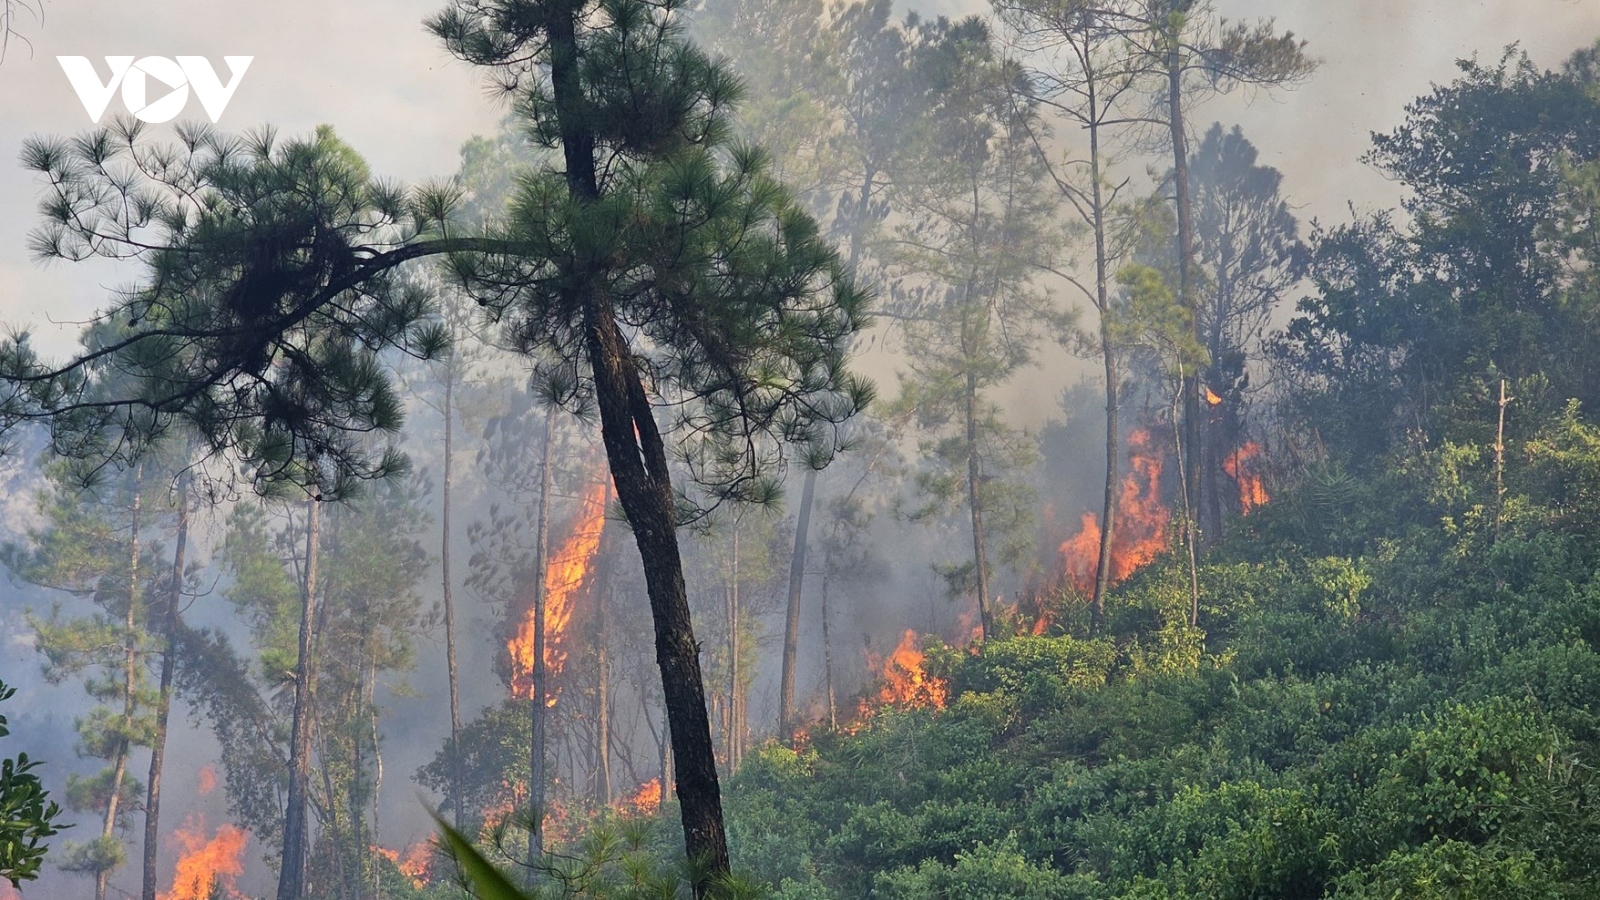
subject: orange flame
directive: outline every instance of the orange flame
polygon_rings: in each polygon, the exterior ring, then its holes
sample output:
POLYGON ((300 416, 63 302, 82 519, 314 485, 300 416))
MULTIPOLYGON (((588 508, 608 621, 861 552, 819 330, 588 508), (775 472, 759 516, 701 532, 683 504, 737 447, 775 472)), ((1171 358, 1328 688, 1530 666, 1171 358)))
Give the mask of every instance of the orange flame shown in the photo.
POLYGON ((172 890, 158 894, 158 900, 211 900, 219 884, 226 897, 242 898, 235 888, 235 879, 243 873, 242 855, 248 840, 248 833, 230 824, 221 826, 214 836, 207 838, 202 822, 192 819, 173 833, 183 851, 175 867, 172 890))
POLYGON ((1262 449, 1256 442, 1247 442, 1232 453, 1222 463, 1223 470, 1235 481, 1239 491, 1240 509, 1246 515, 1270 500, 1258 468, 1262 449))
POLYGON ((925 655, 919 646, 916 631, 907 630, 896 648, 882 665, 883 686, 880 690, 877 699, 880 705, 888 705, 903 708, 927 708, 944 709, 948 698, 948 686, 944 680, 928 675, 923 667, 925 655))
MULTIPOLYGON (((604 526, 604 516, 609 487, 606 479, 600 479, 589 486, 585 493, 576 525, 561 546, 550 556, 545 575, 545 633, 544 656, 547 678, 559 676, 567 656, 566 630, 573 616, 578 588, 583 584, 594 556, 598 551, 604 526)), ((532 697, 534 624, 531 604, 516 634, 508 643, 512 666, 512 690, 515 697, 532 697)), ((555 700, 553 695, 545 700, 552 706, 555 700)))
POLYGON ((663 789, 660 778, 655 778, 644 783, 629 797, 624 802, 625 808, 630 808, 641 814, 649 815, 655 813, 659 808, 662 799, 663 789))
POLYGON ((216 788, 218 778, 217 771, 214 765, 206 764, 198 772, 198 786, 199 794, 203 796, 211 793, 216 788))
MULTIPOLYGON (((1160 484, 1164 461, 1147 429, 1135 429, 1127 438, 1132 469, 1124 479, 1117 508, 1117 527, 1112 538, 1110 584, 1118 583, 1149 563, 1167 548, 1171 514, 1160 499, 1160 484)), ((1102 533, 1098 517, 1092 513, 1084 513, 1080 532, 1059 545, 1067 580, 1072 589, 1086 596, 1092 594, 1098 572, 1099 548, 1102 533)))
POLYGON ((1205 386, 1205 399, 1208 404, 1213 407, 1220 406, 1223 402, 1223 398, 1215 393, 1209 386, 1205 386))
POLYGON ((424 888, 430 880, 430 870, 432 859, 432 848, 426 840, 419 840, 408 846, 403 854, 399 851, 375 845, 371 846, 372 852, 385 857, 395 864, 396 868, 418 889, 424 888))

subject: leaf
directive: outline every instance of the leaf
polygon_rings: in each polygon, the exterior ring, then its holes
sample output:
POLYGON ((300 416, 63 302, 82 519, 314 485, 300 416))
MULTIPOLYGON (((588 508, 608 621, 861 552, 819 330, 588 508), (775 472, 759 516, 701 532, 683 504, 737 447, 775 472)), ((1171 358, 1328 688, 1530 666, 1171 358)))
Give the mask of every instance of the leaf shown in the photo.
POLYGON ((468 840, 448 824, 436 811, 429 811, 443 834, 448 852, 459 865, 476 890, 476 895, 483 900, 532 900, 529 896, 512 884, 503 874, 478 852, 468 840))

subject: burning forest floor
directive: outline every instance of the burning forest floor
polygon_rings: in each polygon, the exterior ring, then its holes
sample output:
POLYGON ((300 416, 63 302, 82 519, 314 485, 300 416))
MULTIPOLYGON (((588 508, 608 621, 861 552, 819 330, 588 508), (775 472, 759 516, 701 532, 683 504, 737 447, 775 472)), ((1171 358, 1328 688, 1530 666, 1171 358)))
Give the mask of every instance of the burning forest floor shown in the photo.
MULTIPOLYGON (((1593 896, 1600 870, 1592 849, 1600 838, 1600 709, 1591 686, 1600 682, 1600 589, 1592 524, 1550 528, 1552 508, 1534 496, 1496 525, 1427 499, 1429 480, 1450 477, 1439 469, 1363 482, 1342 479, 1340 503, 1327 505, 1327 482, 1312 482, 1252 511, 1232 539, 1205 555, 1198 574, 1205 589, 1199 628, 1188 623, 1188 574, 1177 553, 1157 554, 1110 593, 1102 629, 1091 634, 1082 615, 1065 608, 1036 636, 1026 616, 1012 617, 1017 635, 957 647, 910 630, 891 652, 871 660, 881 675, 834 728, 813 722, 792 749, 771 743, 752 749, 725 792, 736 865, 779 898, 1039 897, 1044 898, 1593 896), (1316 502, 1326 516, 1308 522, 1303 510, 1316 502)), ((674 806, 654 781, 610 812, 553 828, 567 836, 562 852, 615 873, 641 856, 670 859, 676 838, 674 806)), ((1083 603, 1070 586, 1059 594, 1062 605, 1083 603)))

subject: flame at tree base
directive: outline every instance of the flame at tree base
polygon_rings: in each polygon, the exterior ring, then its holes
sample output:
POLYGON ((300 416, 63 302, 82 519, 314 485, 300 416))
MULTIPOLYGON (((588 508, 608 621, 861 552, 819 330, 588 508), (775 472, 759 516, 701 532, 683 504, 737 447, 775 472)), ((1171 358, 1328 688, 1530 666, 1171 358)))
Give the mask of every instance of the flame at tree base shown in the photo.
POLYGON ((1222 468, 1238 487, 1241 514, 1249 515, 1252 511, 1268 502, 1270 498, 1265 488, 1260 469, 1261 446, 1255 442, 1247 442, 1234 451, 1223 461, 1222 468))
POLYGON ((172 889, 158 894, 158 900, 213 900, 219 887, 226 897, 242 900, 242 895, 235 889, 235 879, 243 873, 242 855, 248 841, 248 833, 230 824, 221 826, 213 836, 207 838, 203 824, 193 818, 172 834, 182 851, 175 868, 172 889))
POLYGON ((623 801, 623 809, 630 809, 642 815, 651 815, 658 811, 663 797, 663 787, 660 778, 654 778, 642 784, 633 794, 623 801))
MULTIPOLYGON (((564 542, 550 557, 545 571, 544 658, 547 683, 546 690, 551 692, 545 704, 553 706, 556 699, 548 681, 560 675, 567 655, 566 645, 567 629, 573 617, 577 594, 589 572, 591 562, 599 549, 605 522, 604 517, 610 482, 601 477, 586 489, 576 524, 564 542)), ((530 601, 515 634, 507 644, 512 670, 512 694, 518 697, 531 698, 535 639, 532 604, 530 601)))
POLYGON ((942 679, 929 675, 924 668, 925 654, 919 645, 916 631, 907 629, 895 650, 881 665, 883 685, 874 698, 867 698, 862 701, 860 712, 863 717, 868 717, 878 708, 889 706, 905 709, 920 708, 944 709, 948 699, 948 684, 942 679))
POLYGON ((409 880, 414 888, 422 889, 431 881, 432 847, 428 841, 415 841, 403 852, 375 845, 370 848, 373 852, 386 858, 394 863, 399 872, 409 880))
MULTIPOLYGON (((1155 449, 1152 435, 1145 429, 1134 429, 1127 440, 1131 468, 1123 481, 1117 504, 1117 516, 1112 541, 1108 583, 1116 585, 1150 562, 1167 549, 1171 514, 1161 499, 1161 481, 1164 459, 1155 449)), ((1061 544, 1059 549, 1068 586, 1083 596, 1092 596, 1098 575, 1102 531, 1099 517, 1093 513, 1084 513, 1078 533, 1061 544)), ((1042 633, 1048 622, 1035 623, 1035 633, 1042 633)))

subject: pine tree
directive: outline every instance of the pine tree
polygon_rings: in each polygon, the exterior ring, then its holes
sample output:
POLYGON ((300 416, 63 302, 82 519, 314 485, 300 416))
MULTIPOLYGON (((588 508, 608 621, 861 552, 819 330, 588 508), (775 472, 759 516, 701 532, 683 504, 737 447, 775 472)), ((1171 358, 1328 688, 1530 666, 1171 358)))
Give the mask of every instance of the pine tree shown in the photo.
POLYGON ((0 368, 13 390, 4 409, 12 417, 48 419, 63 450, 112 457, 135 453, 160 429, 189 421, 210 450, 244 461, 258 483, 299 483, 326 500, 404 467, 398 453, 372 450, 371 434, 397 430, 402 412, 378 350, 398 346, 427 357, 441 353, 448 338, 431 317, 432 303, 395 274, 406 261, 448 253, 452 271, 542 372, 564 374, 596 408, 611 475, 644 565, 674 748, 678 796, 688 852, 705 863, 706 883, 728 871, 719 787, 677 537, 688 500, 774 502, 788 444, 820 460, 839 444, 835 427, 865 405, 872 391, 844 363, 850 340, 865 324, 866 303, 810 218, 770 176, 761 151, 728 141, 728 116, 739 93, 735 79, 683 39, 677 1, 499 0, 454 4, 430 23, 452 52, 495 73, 534 132, 537 158, 502 226, 463 236, 451 211, 459 192, 444 184, 411 192, 373 178, 355 153, 324 128, 314 138, 277 144, 270 132, 233 140, 205 128, 183 128, 180 147, 152 146, 137 122, 124 121, 75 142, 33 140, 24 154, 53 197, 33 244, 41 255, 71 259, 102 253, 142 256, 149 277, 108 311, 131 333, 58 366, 39 360, 26 340, 8 343, 0 368), (137 374, 128 390, 106 400, 87 391, 105 360, 137 374), (679 490, 672 458, 695 489, 679 490), (114 199, 138 191, 137 205, 114 199))
POLYGON ((1045 236, 1052 211, 1050 196, 1039 189, 1043 175, 1027 129, 1036 111, 1026 96, 1012 89, 1022 73, 997 56, 987 27, 974 18, 956 24, 938 23, 920 46, 918 67, 938 100, 918 129, 919 153, 908 164, 918 175, 897 180, 897 207, 907 215, 886 253, 895 282, 896 314, 902 321, 907 363, 896 408, 919 428, 930 467, 919 475, 919 485, 930 502, 918 513, 929 516, 953 506, 964 509, 970 522, 971 559, 948 573, 960 593, 974 595, 985 637, 995 636, 991 574, 998 555, 990 545, 991 534, 1014 533, 1027 503, 1019 501, 1020 483, 1003 475, 1026 465, 1033 447, 1005 422, 987 392, 1010 381, 1028 364, 1043 329, 1060 318, 1033 280, 1049 253, 1045 236))

